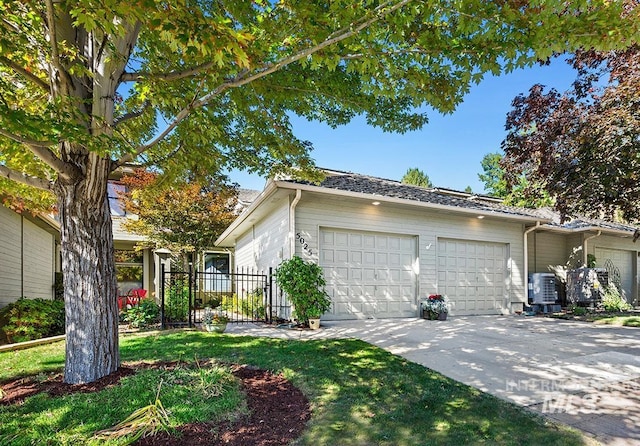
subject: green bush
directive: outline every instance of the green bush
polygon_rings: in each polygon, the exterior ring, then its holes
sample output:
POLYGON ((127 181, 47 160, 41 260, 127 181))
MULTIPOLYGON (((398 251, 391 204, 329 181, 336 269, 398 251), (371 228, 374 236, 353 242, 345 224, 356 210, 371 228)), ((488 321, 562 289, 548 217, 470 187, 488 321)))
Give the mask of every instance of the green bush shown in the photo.
POLYGON ((190 293, 190 289, 186 280, 176 280, 168 289, 164 304, 164 315, 166 320, 173 322, 185 322, 188 318, 190 293))
POLYGON ((573 314, 576 316, 583 316, 587 314, 587 309, 584 307, 574 306, 572 310, 573 314))
POLYGON ((65 323, 64 302, 58 300, 36 299, 21 298, 17 301, 12 303, 0 310, 0 319, 8 321, 2 328, 10 343, 21 342, 57 335, 64 334, 65 328, 65 323))
POLYGON ((139 304, 130 308, 124 313, 123 320, 129 324, 132 328, 144 328, 148 326, 159 322, 160 318, 160 307, 152 298, 141 299, 139 304))
POLYGON ((322 268, 313 262, 307 262, 295 255, 293 258, 284 261, 280 264, 276 273, 276 281, 281 290, 285 292, 293 305, 295 309, 296 317, 298 321, 306 324, 310 318, 318 318, 330 308, 331 302, 328 295, 324 290, 325 282, 322 268))
POLYGON ((631 307, 621 295, 617 287, 613 284, 607 286, 602 300, 602 305, 607 312, 619 312, 626 311, 631 309, 631 307))
POLYGON ((228 311, 236 313, 240 313, 250 318, 257 320, 264 320, 266 316, 266 311, 263 296, 263 291, 258 289, 254 292, 246 293, 245 295, 241 296, 234 294, 230 296, 227 295, 222 297, 222 308, 228 311))

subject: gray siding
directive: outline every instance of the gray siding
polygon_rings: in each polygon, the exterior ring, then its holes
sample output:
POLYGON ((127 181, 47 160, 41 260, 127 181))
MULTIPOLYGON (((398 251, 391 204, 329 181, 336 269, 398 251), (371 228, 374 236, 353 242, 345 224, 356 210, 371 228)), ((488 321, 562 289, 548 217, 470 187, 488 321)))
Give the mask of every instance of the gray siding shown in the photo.
POLYGON ((566 236, 547 232, 533 232, 528 235, 528 261, 529 273, 548 273, 550 266, 565 265, 569 259, 566 236))

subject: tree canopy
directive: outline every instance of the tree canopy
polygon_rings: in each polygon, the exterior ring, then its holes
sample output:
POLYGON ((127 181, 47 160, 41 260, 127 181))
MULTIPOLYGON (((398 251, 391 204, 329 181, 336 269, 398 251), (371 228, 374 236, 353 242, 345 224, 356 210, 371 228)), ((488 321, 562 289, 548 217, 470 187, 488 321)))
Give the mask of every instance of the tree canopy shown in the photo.
POLYGON ((553 205, 553 200, 546 191, 539 187, 533 187, 523 172, 513 172, 511 176, 511 181, 508 181, 508 177, 502 165, 505 156, 495 151, 484 156, 481 162, 483 173, 478 174, 479 179, 484 183, 485 190, 489 195, 503 199, 505 204, 513 206, 531 208, 536 208, 553 205))
POLYGON ((521 95, 515 99, 507 120, 508 135, 503 145, 506 154, 505 165, 510 175, 524 172, 530 182, 539 184, 550 194, 557 197, 556 207, 565 215, 580 214, 595 217, 615 217, 620 211, 627 221, 640 221, 640 47, 634 46, 625 50, 608 52, 580 51, 569 62, 577 69, 577 77, 572 89, 562 94, 553 89, 548 90, 540 85, 533 86, 527 96, 521 95))
POLYGON ((215 241, 237 216, 236 210, 237 200, 237 189, 215 180, 204 186, 198 181, 188 179, 165 185, 159 185, 158 175, 143 169, 137 169, 132 173, 123 176, 122 183, 128 188, 122 197, 126 211, 138 217, 133 219, 127 219, 124 224, 125 229, 145 236, 144 246, 155 248, 167 248, 173 252, 187 257, 213 247, 215 241))
POLYGON ((401 183, 414 185, 424 187, 432 187, 432 184, 427 174, 417 168, 409 168, 402 178, 401 183))
POLYGON ((107 199, 107 178, 116 168, 132 161, 155 167, 171 178, 194 166, 210 174, 234 167, 264 174, 279 172, 311 175, 310 143, 297 138, 288 118, 293 114, 337 126, 349 122, 355 115, 364 115, 368 123, 388 131, 403 132, 418 129, 427 122, 423 105, 444 113, 452 111, 473 83, 479 83, 486 73, 497 74, 533 64, 556 53, 582 48, 619 49, 637 42, 640 26, 635 1, 584 0, 551 0, 540 2, 517 0, 463 0, 455 1, 398 0, 353 2, 349 0, 299 2, 174 0, 170 1, 71 0, 15 1, 0 0, 0 167, 2 193, 7 197, 30 196, 34 205, 42 201, 39 190, 55 194, 61 230, 67 329, 65 382, 76 383, 92 381, 114 371, 118 367, 116 286, 111 222, 107 199))

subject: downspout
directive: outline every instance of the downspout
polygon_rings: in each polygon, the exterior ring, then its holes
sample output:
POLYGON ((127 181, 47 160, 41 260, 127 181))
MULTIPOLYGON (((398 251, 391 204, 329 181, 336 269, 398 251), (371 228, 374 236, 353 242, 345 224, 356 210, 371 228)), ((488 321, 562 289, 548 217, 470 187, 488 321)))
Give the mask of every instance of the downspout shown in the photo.
POLYGON ((290 258, 293 258, 295 254, 295 209, 297 205, 301 198, 302 191, 300 189, 296 189, 296 194, 293 200, 290 205, 289 214, 289 226, 290 248, 290 258))
POLYGON ((587 247, 587 241, 588 241, 595 238, 600 236, 601 234, 601 230, 598 230, 597 234, 591 236, 584 239, 583 244, 583 263, 584 267, 587 267, 588 260, 587 247))
POLYGON ((528 297, 528 271, 529 267, 528 262, 528 234, 540 228, 541 222, 537 221, 535 226, 528 229, 524 231, 523 237, 524 247, 523 245, 524 251, 524 255, 523 280, 525 293, 525 297, 528 297))

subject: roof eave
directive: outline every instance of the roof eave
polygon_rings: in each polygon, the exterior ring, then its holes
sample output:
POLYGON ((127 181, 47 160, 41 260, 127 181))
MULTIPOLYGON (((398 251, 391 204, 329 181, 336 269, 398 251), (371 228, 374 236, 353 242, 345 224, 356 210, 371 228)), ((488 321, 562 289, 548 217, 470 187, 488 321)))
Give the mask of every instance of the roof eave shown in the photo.
POLYGON ((224 245, 225 240, 240 226, 248 219, 251 214, 275 192, 278 188, 273 180, 269 179, 264 189, 252 203, 246 208, 241 213, 222 234, 218 237, 214 243, 214 246, 233 246, 231 245, 224 245))
POLYGON ((616 235, 621 236, 629 237, 633 237, 634 233, 631 229, 627 230, 611 228, 602 227, 593 225, 577 228, 568 228, 552 225, 546 224, 539 227, 541 228, 539 229, 548 230, 552 232, 571 233, 577 234, 578 233, 591 232, 595 232, 600 231, 604 234, 616 235))
POLYGON ((287 189, 300 189, 300 190, 361 199, 373 199, 382 203, 388 203, 414 206, 463 214, 476 216, 491 217, 495 217, 524 222, 551 222, 550 219, 541 218, 537 216, 514 215, 498 211, 489 211, 445 205, 434 203, 391 197, 380 195, 349 191, 339 189, 327 188, 320 186, 290 182, 282 180, 277 180, 273 182, 278 188, 287 189))

